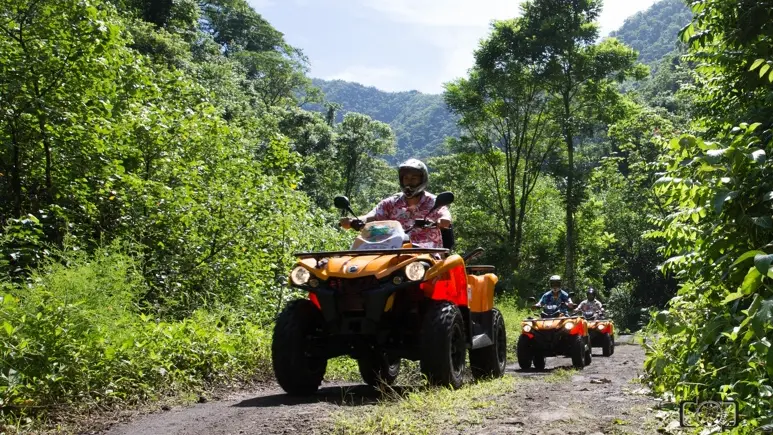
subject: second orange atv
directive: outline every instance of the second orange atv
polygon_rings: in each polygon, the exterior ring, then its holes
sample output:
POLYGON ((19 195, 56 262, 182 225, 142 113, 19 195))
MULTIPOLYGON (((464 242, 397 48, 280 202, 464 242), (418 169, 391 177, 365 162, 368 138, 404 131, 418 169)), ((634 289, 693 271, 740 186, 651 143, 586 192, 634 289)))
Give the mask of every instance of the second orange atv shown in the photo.
MULTIPOLYGON (((344 355, 356 359, 363 379, 367 384, 393 383, 397 377, 402 359, 419 360, 422 372, 433 385, 461 386, 468 352, 474 378, 503 376, 506 364, 506 335, 503 317, 493 305, 494 287, 497 281, 492 266, 467 266, 466 262, 483 252, 480 248, 465 257, 449 253, 449 249, 414 248, 400 223, 395 220, 352 225, 361 232, 348 251, 299 253, 297 263, 290 275, 292 286, 308 292, 308 298, 291 301, 278 317, 273 334, 272 351, 273 368, 279 385, 289 394, 311 394, 317 390, 325 374, 328 359, 344 355)), ((435 208, 451 204, 454 194, 447 192, 437 195, 435 208)), ((351 212, 348 199, 337 196, 336 207, 351 212)), ((429 227, 436 224, 423 218, 407 231, 420 226, 429 227)))
POLYGON ((581 316, 567 316, 559 312, 558 306, 546 306, 539 319, 529 317, 521 322, 521 335, 518 341, 516 351, 519 366, 524 370, 530 369, 532 365, 538 370, 544 370, 546 363, 546 357, 559 356, 571 357, 573 368, 581 369, 590 364, 592 360, 588 322, 581 316))

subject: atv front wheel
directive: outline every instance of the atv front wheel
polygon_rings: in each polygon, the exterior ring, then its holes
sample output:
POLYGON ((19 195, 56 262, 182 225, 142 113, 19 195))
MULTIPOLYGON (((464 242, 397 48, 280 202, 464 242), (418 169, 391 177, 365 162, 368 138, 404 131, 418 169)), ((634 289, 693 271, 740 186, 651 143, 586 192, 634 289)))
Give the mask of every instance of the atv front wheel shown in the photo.
POLYGON ((577 335, 579 336, 574 336, 570 343, 571 343, 571 347, 572 361, 574 368, 579 369, 583 369, 585 366, 585 342, 584 337, 577 335))
POLYGON ((531 368, 533 357, 533 352, 531 340, 526 335, 521 335, 518 341, 516 350, 517 358, 519 366, 522 370, 528 370, 531 368))
POLYGON ((324 376, 327 365, 327 358, 310 355, 313 344, 311 340, 322 335, 324 321, 321 313, 308 299, 301 299, 290 302, 278 317, 274 328, 272 342, 272 360, 275 377, 283 390, 292 395, 307 395, 316 392, 324 376))
POLYGON ((471 349, 469 353, 470 364, 473 376, 476 380, 487 378, 496 378, 500 377, 504 374, 506 365, 506 355, 507 351, 506 334, 504 322, 502 315, 497 309, 492 309, 492 337, 493 344, 489 346, 477 349, 471 349))
POLYGON ((546 366, 546 357, 541 352, 537 351, 533 353, 533 362, 535 370, 540 371, 544 370, 546 366))
POLYGON ((384 354, 379 354, 372 356, 358 359, 359 370, 363 380, 367 384, 376 387, 383 383, 390 386, 394 384, 400 371, 401 362, 400 358, 390 358, 384 354))
POLYGON ((464 329, 464 322, 461 312, 457 306, 449 302, 443 301, 432 301, 423 321, 422 330, 422 352, 420 364, 421 373, 426 376, 431 385, 449 386, 453 388, 459 388, 462 384, 464 371, 466 363, 466 335, 464 329))
POLYGON ((613 350, 612 349, 613 343, 612 345, 612 340, 610 335, 605 334, 602 338, 602 352, 603 356, 607 357, 611 356, 613 350))
POLYGON ((592 360, 592 349, 590 341, 590 338, 587 338, 586 342, 587 346, 587 350, 585 352, 584 364, 587 366, 591 364, 592 360))

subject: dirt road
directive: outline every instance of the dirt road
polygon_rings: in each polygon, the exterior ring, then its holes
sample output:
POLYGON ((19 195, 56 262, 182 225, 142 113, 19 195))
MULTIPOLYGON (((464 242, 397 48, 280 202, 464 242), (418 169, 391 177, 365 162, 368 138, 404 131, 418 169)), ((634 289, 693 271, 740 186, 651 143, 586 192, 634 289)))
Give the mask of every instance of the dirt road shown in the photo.
MULTIPOLYGON (((513 388, 488 400, 489 404, 482 417, 445 424, 441 421, 429 432, 476 434, 510 433, 527 434, 650 434, 656 431, 653 407, 656 403, 636 380, 641 373, 644 354, 641 346, 620 344, 611 358, 600 357, 600 349, 594 349, 593 363, 580 372, 562 372, 562 368, 570 368, 570 360, 563 358, 549 358, 545 372, 521 372, 514 363, 508 367, 507 375, 517 377, 513 388)), ((369 387, 358 385, 334 385, 326 384, 315 397, 301 399, 288 397, 278 389, 235 394, 220 401, 173 409, 139 417, 128 423, 117 425, 103 433, 109 435, 146 434, 290 434, 335 433, 335 415, 366 415, 378 406, 379 394, 369 387)))

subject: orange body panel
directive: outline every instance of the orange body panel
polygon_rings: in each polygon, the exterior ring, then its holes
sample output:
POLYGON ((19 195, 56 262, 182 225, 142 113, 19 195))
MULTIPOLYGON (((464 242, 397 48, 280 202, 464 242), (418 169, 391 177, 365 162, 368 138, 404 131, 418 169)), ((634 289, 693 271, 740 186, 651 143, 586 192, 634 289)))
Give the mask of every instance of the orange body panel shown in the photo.
POLYGON ((606 320, 595 320, 597 321, 592 321, 588 323, 588 328, 606 334, 614 335, 615 331, 614 330, 614 325, 612 321, 606 320), (604 327, 602 329, 598 329, 599 325, 601 325, 604 327))
POLYGON ((364 255, 333 257, 329 258, 327 264, 321 268, 316 268, 317 260, 312 258, 302 259, 297 264, 305 267, 315 276, 320 279, 325 280, 332 277, 341 278, 354 278, 372 275, 379 279, 389 275, 402 268, 414 260, 425 260, 431 264, 437 261, 429 255, 364 255))
POLYGON ((538 319, 522 321, 522 327, 527 324, 529 324, 533 330, 551 330, 562 329, 567 322, 571 322, 575 324, 569 333, 571 335, 588 335, 588 322, 581 318, 557 317, 559 318, 538 319))
POLYGON ((471 293, 470 308, 471 312, 483 312, 493 310, 493 302, 495 286, 498 280, 497 276, 493 274, 486 274, 481 276, 469 275, 467 277, 468 284, 471 288, 471 293))

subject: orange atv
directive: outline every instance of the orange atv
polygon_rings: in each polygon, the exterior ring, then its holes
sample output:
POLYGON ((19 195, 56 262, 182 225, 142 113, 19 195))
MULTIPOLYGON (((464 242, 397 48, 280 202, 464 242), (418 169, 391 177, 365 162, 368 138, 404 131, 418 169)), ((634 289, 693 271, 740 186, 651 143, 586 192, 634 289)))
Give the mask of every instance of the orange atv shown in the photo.
POLYGON ((607 357, 612 355, 614 352, 615 341, 614 343, 615 330, 613 321, 604 318, 604 314, 591 311, 587 311, 582 314, 588 322, 588 326, 590 338, 591 347, 601 347, 603 356, 607 357))
MULTIPOLYGON (((406 233, 398 221, 364 222, 354 220, 352 227, 361 231, 349 251, 297 253, 298 261, 290 276, 291 286, 308 292, 308 298, 291 301, 278 317, 273 334, 272 359, 276 380, 287 393, 297 395, 311 394, 317 390, 325 374, 328 359, 344 355, 356 359, 363 379, 368 385, 393 384, 400 370, 401 359, 419 360, 422 374, 434 385, 461 387, 468 349, 473 377, 478 378, 503 376, 506 364, 506 335, 503 317, 493 305, 494 287, 497 281, 493 266, 466 266, 466 262, 482 253, 481 247, 465 257, 449 253, 448 237, 444 237, 444 249, 413 248, 407 233, 417 227, 436 227, 436 223, 419 218, 406 233)), ((435 208, 451 204, 454 194, 447 192, 437 195, 435 208)), ((336 197, 335 206, 352 214, 347 197, 336 197)))
POLYGON ((572 359, 572 363, 575 368, 581 369, 590 364, 592 359, 589 334, 587 321, 581 316, 567 316, 559 311, 559 306, 553 305, 547 305, 542 312, 540 320, 530 317, 521 322, 521 328, 522 332, 517 344, 516 353, 519 366, 524 370, 530 369, 533 363, 535 370, 544 370, 546 363, 546 357, 563 355, 572 359))

